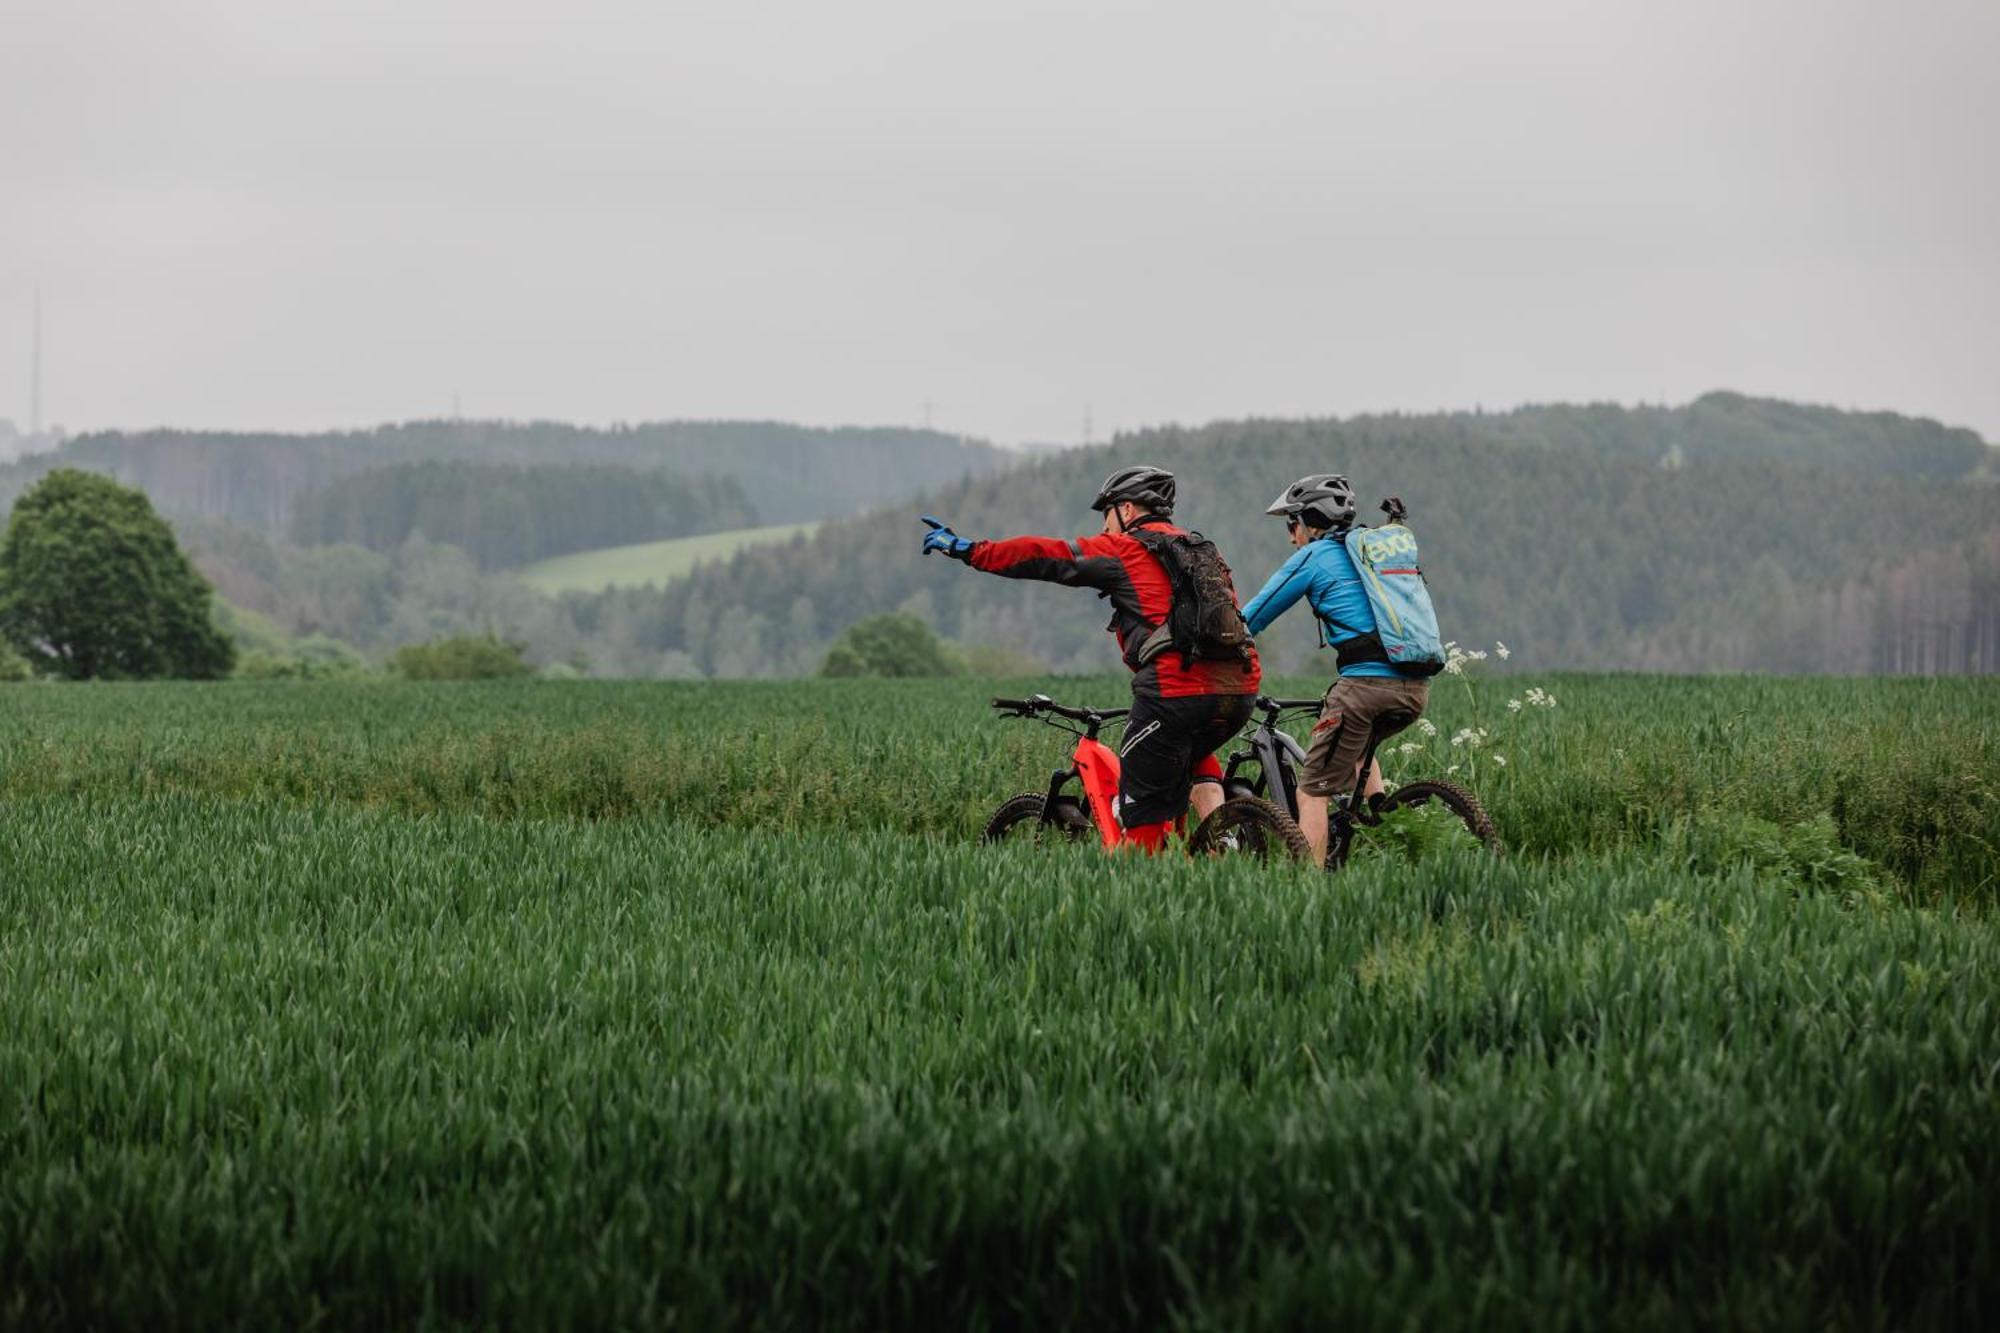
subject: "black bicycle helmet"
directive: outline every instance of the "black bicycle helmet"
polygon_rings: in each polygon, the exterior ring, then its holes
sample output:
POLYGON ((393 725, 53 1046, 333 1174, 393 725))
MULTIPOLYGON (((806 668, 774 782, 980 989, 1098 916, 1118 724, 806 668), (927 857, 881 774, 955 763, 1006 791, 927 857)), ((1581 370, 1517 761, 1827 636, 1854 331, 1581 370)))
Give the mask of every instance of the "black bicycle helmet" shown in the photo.
POLYGON ((1138 465, 1117 470, 1106 479, 1090 506, 1094 511, 1105 512, 1118 503, 1130 502, 1138 504, 1162 516, 1170 515, 1174 507, 1176 484, 1173 474, 1151 465, 1138 465))
POLYGON ((1288 487, 1266 511, 1269 515, 1298 519, 1313 528, 1332 529, 1351 525, 1357 513, 1354 490, 1346 479, 1338 474, 1313 474, 1301 478, 1288 487))

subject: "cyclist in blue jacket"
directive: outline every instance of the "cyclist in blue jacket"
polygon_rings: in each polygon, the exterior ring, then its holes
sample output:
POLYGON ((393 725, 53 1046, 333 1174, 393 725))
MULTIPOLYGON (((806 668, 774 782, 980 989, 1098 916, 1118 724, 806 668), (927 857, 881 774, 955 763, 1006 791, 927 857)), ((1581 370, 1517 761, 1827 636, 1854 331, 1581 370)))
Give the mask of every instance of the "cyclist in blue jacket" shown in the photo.
MULTIPOLYGON (((1329 799, 1347 792, 1359 777, 1360 758, 1374 728, 1389 736, 1414 723, 1428 703, 1428 680, 1402 672, 1389 661, 1378 634, 1374 614, 1344 540, 1356 517, 1355 492, 1343 476, 1314 473, 1291 484, 1265 512, 1285 519, 1295 551, 1241 612, 1253 636, 1260 633, 1302 598, 1306 599, 1319 625, 1320 643, 1336 650, 1339 677, 1328 690, 1312 734, 1299 786, 1300 825, 1319 860, 1326 852, 1329 799)), ((1379 764, 1366 775, 1365 796, 1382 791, 1379 764)))

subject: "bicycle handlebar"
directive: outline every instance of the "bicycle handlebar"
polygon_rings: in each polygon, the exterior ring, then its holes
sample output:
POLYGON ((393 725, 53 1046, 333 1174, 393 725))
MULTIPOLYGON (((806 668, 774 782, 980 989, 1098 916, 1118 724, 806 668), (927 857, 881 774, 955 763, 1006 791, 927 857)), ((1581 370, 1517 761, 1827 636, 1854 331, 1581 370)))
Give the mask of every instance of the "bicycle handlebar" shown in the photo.
POLYGON ((996 697, 990 701, 994 709, 1024 717, 1048 713, 1081 722, 1104 722, 1126 717, 1130 709, 1094 709, 1069 707, 1056 702, 1045 695, 1037 695, 1025 700, 996 697))
POLYGON ((1322 705, 1323 699, 1319 697, 1299 699, 1276 698, 1271 696, 1260 696, 1256 702, 1257 707, 1270 711, 1281 712, 1309 708, 1317 709, 1322 705))

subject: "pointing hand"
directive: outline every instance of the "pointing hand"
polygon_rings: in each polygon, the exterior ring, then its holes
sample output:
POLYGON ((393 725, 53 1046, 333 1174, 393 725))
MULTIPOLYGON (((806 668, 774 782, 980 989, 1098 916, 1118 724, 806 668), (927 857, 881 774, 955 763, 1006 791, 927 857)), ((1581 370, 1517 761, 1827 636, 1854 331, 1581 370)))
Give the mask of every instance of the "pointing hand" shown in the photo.
POLYGON ((958 535, 940 520, 930 515, 922 515, 922 520, 931 530, 924 535, 922 549, 924 554, 939 552, 962 561, 968 559, 975 542, 958 535))

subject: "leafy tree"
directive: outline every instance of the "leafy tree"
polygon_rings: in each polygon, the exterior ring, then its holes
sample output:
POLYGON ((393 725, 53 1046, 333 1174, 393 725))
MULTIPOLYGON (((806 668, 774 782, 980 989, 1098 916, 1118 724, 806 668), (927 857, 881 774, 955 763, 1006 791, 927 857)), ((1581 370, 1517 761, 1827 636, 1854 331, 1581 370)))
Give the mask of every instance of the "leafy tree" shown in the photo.
POLYGON ((954 675, 958 665, 929 626, 912 615, 892 613, 871 617, 850 626, 830 648, 820 672, 828 677, 909 677, 954 675))
POLYGON ((523 677, 533 673, 533 669, 523 658, 523 645, 503 641, 491 635, 459 635, 401 648, 390 658, 390 668, 394 673, 411 680, 479 680, 523 677))
POLYGON ((0 552, 0 634, 40 670, 74 679, 176 677, 206 679, 227 675, 234 661, 234 646, 212 621, 210 586, 191 565, 145 495, 95 473, 63 468, 48 474, 15 505, 0 552))
POLYGON ((30 663, 9 645, 0 641, 0 683, 17 683, 33 679, 34 673, 30 663))

